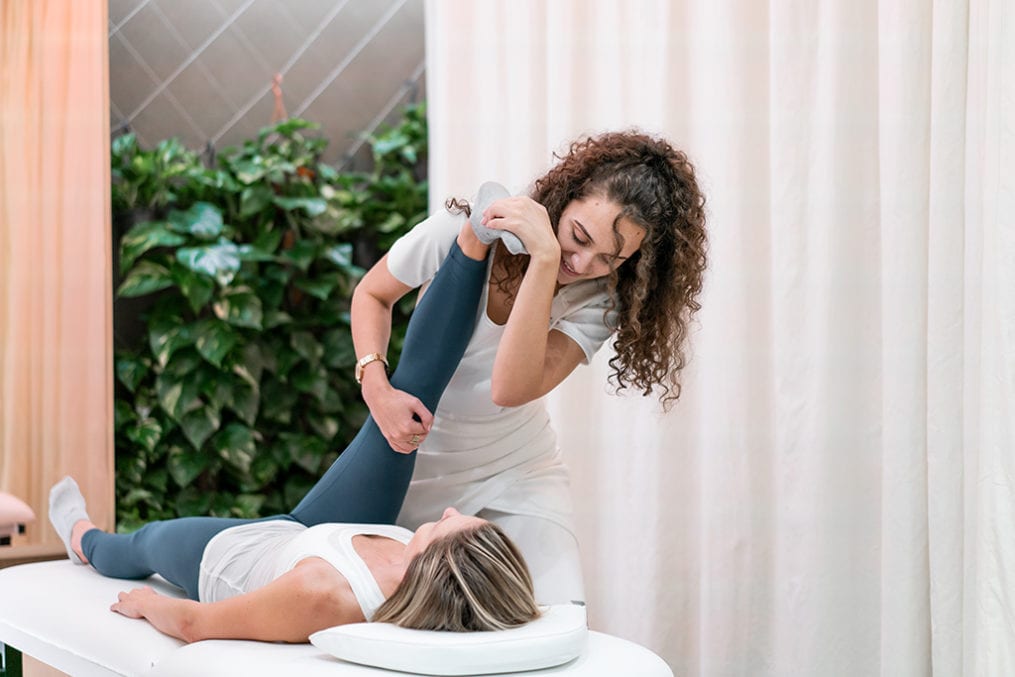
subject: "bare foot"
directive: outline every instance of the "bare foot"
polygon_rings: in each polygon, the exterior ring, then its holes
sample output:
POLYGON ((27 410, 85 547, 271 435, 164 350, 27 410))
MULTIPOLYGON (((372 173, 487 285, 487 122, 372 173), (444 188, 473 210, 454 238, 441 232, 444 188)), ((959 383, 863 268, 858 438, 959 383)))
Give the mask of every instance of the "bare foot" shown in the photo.
POLYGON ((485 259, 491 246, 482 243, 476 235, 469 221, 466 221, 463 226, 457 238, 457 243, 461 250, 468 258, 479 261, 485 259))
POLYGON ((89 561, 82 552, 82 536, 89 530, 98 528, 95 524, 87 520, 78 520, 72 528, 71 537, 71 546, 73 550, 81 559, 86 565, 89 561))

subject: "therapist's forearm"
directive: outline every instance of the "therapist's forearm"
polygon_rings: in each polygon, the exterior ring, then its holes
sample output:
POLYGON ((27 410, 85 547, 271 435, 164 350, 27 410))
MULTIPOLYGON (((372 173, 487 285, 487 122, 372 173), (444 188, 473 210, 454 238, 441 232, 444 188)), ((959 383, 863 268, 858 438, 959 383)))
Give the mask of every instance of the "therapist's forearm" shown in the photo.
POLYGON ((494 402, 500 406, 519 406, 544 395, 543 388, 547 367, 547 344, 549 329, 549 320, 560 257, 532 259, 517 292, 495 359, 492 377, 492 395, 494 402))

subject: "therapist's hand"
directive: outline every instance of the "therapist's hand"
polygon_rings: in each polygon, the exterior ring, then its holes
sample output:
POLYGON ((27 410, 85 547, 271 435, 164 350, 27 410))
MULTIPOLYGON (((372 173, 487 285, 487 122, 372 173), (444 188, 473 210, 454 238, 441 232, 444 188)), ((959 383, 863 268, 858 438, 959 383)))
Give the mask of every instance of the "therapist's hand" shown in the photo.
POLYGON ((385 378, 368 379, 365 374, 363 384, 363 396, 373 418, 391 448, 397 452, 409 453, 417 449, 426 437, 433 422, 433 415, 419 399, 407 392, 393 388, 385 378))

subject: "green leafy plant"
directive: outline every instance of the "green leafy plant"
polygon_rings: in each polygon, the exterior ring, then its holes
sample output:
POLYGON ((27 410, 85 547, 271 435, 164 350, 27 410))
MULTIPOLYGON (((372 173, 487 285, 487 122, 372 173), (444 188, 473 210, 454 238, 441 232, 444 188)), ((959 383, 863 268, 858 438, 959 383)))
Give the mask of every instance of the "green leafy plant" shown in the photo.
MULTIPOLYGON (((311 135, 314 125, 295 119, 262 130, 257 138, 222 153, 214 167, 206 167, 195 154, 171 139, 145 151, 130 134, 114 139, 112 157, 114 221, 119 227, 117 313, 126 305, 142 319, 135 329, 117 330, 115 412, 118 528, 129 531, 149 520, 193 514, 251 517, 287 511, 325 470, 358 429, 367 414, 352 376, 355 359, 349 328, 349 299, 360 274, 399 236, 425 216, 427 184, 420 174, 426 150, 425 110, 414 105, 400 124, 369 139, 375 157, 371 172, 340 172, 319 160, 327 142, 311 135)), ((396 320, 395 351, 404 330, 404 310, 396 320)))

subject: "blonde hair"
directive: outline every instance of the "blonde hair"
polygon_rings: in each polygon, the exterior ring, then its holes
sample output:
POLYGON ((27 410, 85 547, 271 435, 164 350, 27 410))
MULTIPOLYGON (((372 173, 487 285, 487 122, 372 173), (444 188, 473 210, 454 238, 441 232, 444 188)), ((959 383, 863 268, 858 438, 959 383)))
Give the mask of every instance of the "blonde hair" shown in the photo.
POLYGON ((396 590, 378 609, 372 620, 378 622, 390 622, 406 628, 454 631, 483 631, 504 629, 521 625, 538 617, 540 613, 535 601, 531 576, 520 552, 499 527, 490 522, 472 529, 453 533, 432 543, 411 561, 404 577, 396 590))

